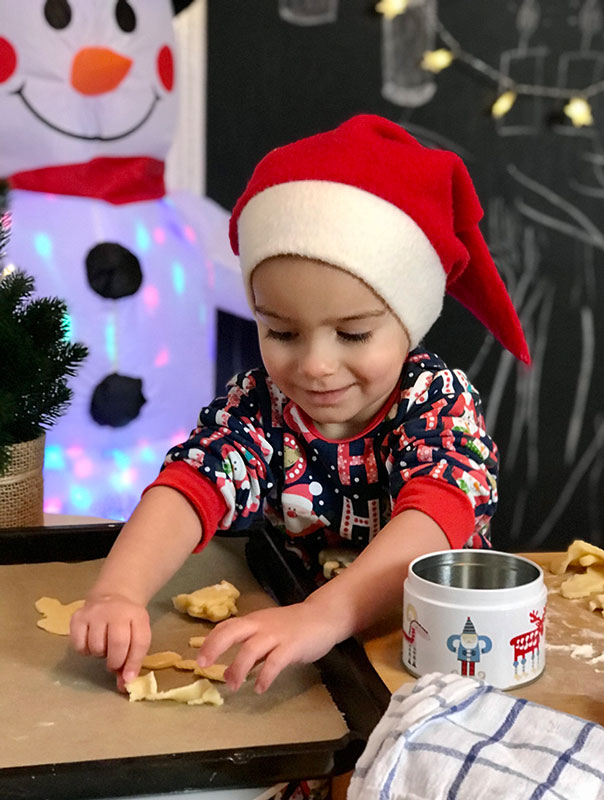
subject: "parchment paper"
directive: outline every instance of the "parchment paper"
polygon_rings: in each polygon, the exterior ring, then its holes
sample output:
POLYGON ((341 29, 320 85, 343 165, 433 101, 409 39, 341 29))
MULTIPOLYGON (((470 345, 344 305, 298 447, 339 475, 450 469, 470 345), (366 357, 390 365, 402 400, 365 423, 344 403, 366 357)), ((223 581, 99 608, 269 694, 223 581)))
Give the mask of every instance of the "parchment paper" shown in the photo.
MULTIPOLYGON (((79 656, 70 648, 68 637, 52 635, 37 627, 36 621, 41 618, 33 603, 44 594, 66 603, 83 598, 100 567, 101 560, 71 564, 59 563, 0 566, 0 713, 1 725, 0 768, 185 752, 336 740, 349 730, 313 665, 295 665, 284 671, 264 695, 255 695, 251 679, 235 694, 221 684, 216 684, 225 701, 222 707, 180 705, 169 701, 129 703, 127 696, 117 692, 113 675, 106 671, 104 660, 79 656)), ((226 579, 242 591, 238 604, 241 614, 274 604, 249 573, 243 554, 244 540, 214 539, 203 553, 191 555, 178 573, 150 603, 153 639, 150 651, 174 650, 191 659, 197 651, 188 647, 189 636, 206 634, 214 625, 174 611, 170 597, 226 579)), ((160 690, 193 682, 198 676, 172 669, 156 671, 160 690)), ((235 653, 227 653, 223 661, 228 664, 235 653)))

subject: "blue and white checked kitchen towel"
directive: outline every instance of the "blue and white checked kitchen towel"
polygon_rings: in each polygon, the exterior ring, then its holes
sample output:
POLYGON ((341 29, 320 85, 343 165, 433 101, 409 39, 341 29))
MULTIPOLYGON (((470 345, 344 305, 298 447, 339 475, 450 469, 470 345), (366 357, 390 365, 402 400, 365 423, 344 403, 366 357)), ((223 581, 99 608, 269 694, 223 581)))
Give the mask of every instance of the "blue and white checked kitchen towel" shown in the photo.
POLYGON ((475 679, 451 674, 433 673, 418 680, 411 692, 408 683, 395 693, 385 714, 372 733, 355 769, 347 796, 348 800, 528 800, 604 800, 604 728, 594 723, 517 698, 475 679))

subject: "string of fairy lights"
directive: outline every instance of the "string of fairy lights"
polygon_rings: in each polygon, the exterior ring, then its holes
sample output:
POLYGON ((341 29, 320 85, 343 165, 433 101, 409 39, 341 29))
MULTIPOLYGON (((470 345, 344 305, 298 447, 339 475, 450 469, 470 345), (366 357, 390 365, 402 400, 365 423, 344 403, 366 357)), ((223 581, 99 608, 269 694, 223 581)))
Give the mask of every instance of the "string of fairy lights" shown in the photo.
MULTIPOLYGON (((499 93, 490 109, 493 117, 499 119, 505 116, 515 104, 519 96, 546 97, 564 102, 563 111, 575 127, 586 127, 594 124, 590 100, 600 93, 604 91, 604 78, 581 88, 542 86, 516 82, 513 78, 475 56, 465 51, 454 37, 441 24, 437 31, 444 47, 424 52, 420 67, 436 75, 456 61, 464 63, 491 80, 497 85, 499 93)), ((374 9, 387 19, 391 20, 407 11, 410 0, 379 0, 374 9)))

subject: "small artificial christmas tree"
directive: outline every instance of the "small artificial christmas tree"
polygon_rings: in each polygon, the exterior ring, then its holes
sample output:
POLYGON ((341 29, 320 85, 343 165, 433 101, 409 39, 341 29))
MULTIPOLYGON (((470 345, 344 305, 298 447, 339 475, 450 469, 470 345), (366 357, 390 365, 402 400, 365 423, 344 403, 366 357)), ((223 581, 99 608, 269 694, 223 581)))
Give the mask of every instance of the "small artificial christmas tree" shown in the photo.
POLYGON ((57 298, 32 298, 35 286, 33 278, 9 265, 4 266, 4 254, 10 230, 10 217, 7 205, 7 186, 0 186, 0 476, 7 470, 10 460, 10 446, 35 439, 51 426, 65 410, 72 396, 66 380, 75 374, 79 365, 87 355, 88 349, 80 343, 70 343, 68 339, 68 317, 65 303, 57 298))

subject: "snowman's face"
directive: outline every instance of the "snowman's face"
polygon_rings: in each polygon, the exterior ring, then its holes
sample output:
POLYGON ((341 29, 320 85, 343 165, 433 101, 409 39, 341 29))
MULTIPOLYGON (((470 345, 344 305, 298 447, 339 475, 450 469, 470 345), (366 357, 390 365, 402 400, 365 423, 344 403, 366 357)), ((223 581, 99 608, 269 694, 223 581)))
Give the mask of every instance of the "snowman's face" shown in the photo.
POLYGON ((53 165, 79 163, 100 156, 148 156, 163 159, 171 142, 176 114, 174 71, 175 51, 171 3, 167 0, 21 0, 0 0, 0 175, 6 176, 23 170, 53 165))

